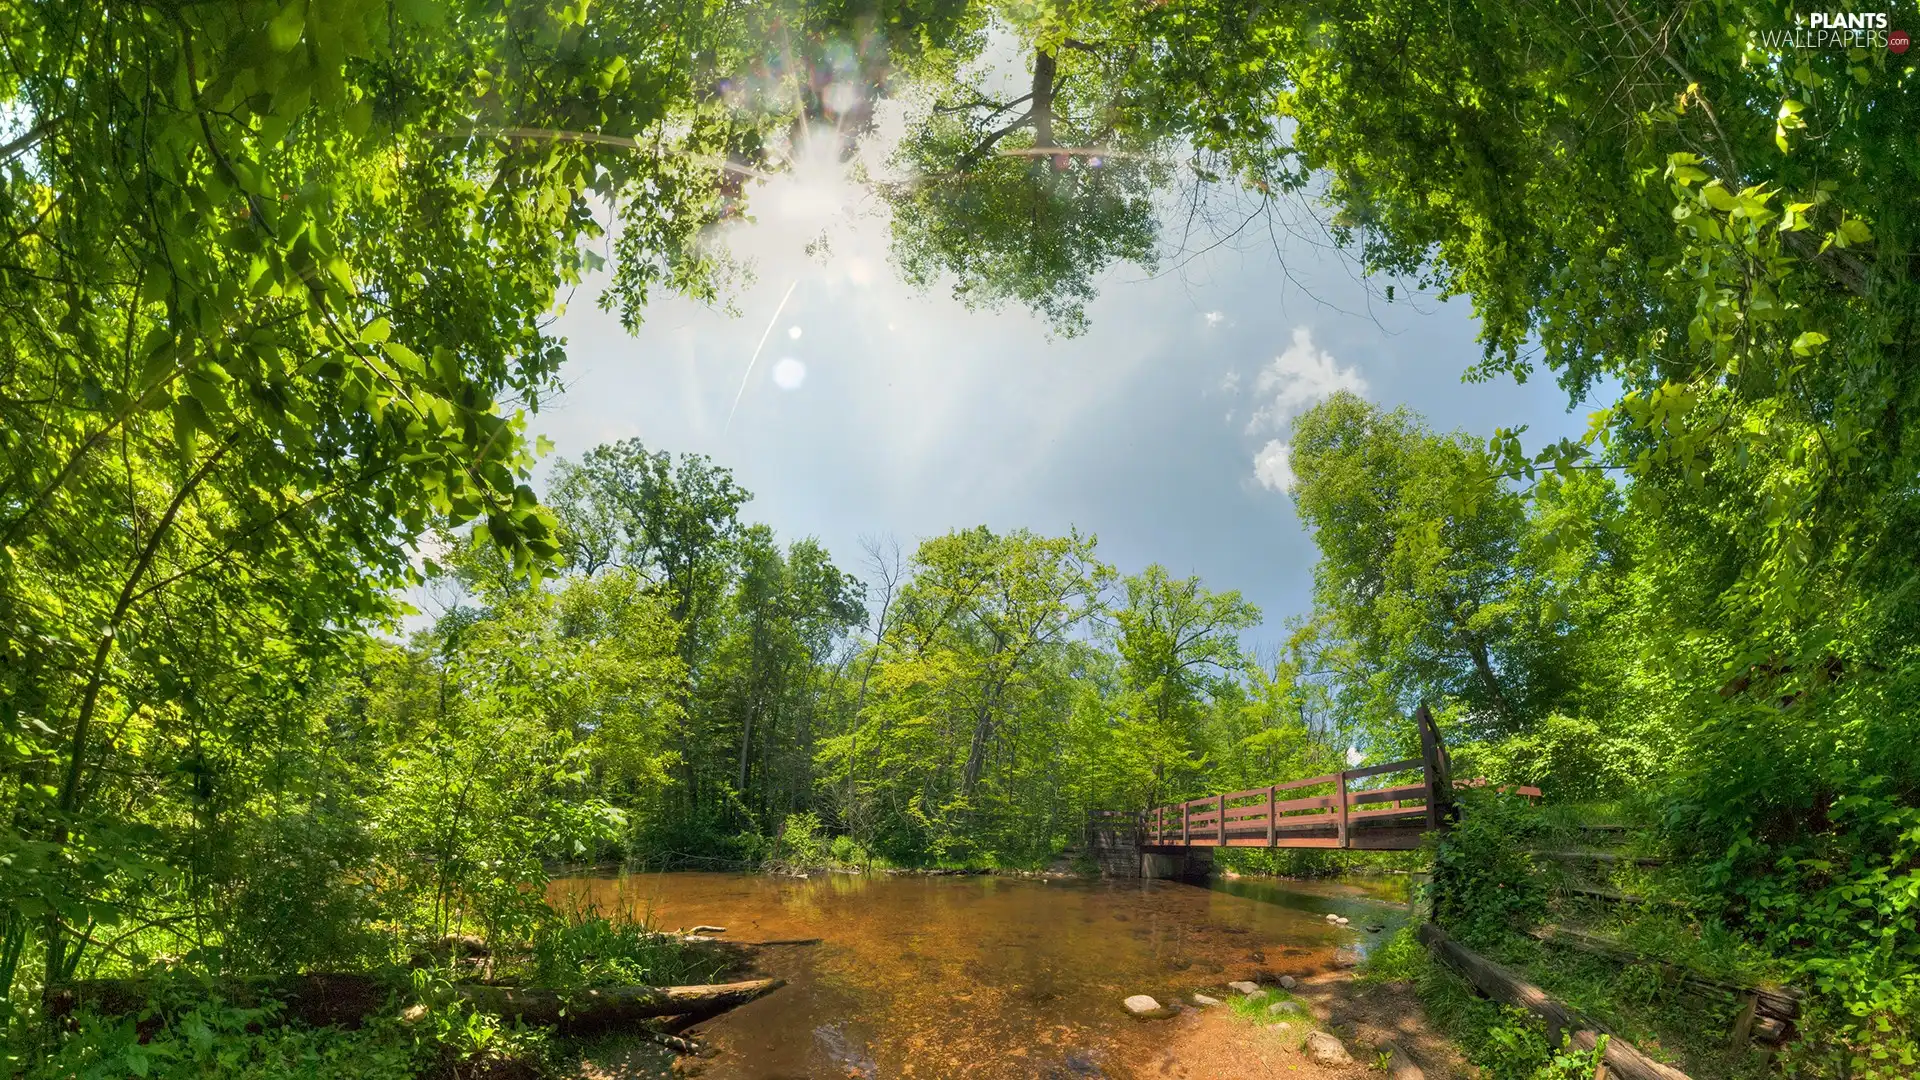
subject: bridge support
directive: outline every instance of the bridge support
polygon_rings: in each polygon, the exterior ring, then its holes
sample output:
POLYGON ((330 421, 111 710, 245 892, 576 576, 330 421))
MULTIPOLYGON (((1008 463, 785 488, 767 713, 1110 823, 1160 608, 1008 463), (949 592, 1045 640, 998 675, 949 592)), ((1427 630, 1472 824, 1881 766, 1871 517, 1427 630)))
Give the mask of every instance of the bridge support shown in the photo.
POLYGON ((1213 848, 1187 848, 1172 853, 1146 852, 1141 855, 1139 863, 1141 878, 1160 880, 1175 880, 1196 884, 1204 883, 1213 871, 1213 848))

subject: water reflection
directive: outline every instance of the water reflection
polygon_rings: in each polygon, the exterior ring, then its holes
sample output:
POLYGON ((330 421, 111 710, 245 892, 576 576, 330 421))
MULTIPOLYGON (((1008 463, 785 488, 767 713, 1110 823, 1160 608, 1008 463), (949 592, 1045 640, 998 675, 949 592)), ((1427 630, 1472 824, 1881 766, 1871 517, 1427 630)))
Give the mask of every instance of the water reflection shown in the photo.
POLYGON ((1359 888, 1346 895, 1316 895, 1285 884, 1237 878, 1210 889, 1155 881, 1035 881, 985 877, 871 877, 820 874, 805 880, 741 874, 675 873, 566 878, 553 884, 556 902, 652 915, 660 926, 721 925, 736 941, 823 938, 819 945, 759 949, 761 969, 789 979, 789 987, 706 1025, 701 1034, 723 1051, 704 1075, 715 1077, 1103 1076, 1144 1048, 1152 1035, 1119 1008, 1125 996, 1143 992, 1168 1001, 1235 979, 1310 974, 1332 967, 1336 948, 1367 945, 1366 927, 1404 918, 1404 911, 1368 899, 1359 888), (1325 922, 1328 911, 1353 921, 1344 929, 1325 922))

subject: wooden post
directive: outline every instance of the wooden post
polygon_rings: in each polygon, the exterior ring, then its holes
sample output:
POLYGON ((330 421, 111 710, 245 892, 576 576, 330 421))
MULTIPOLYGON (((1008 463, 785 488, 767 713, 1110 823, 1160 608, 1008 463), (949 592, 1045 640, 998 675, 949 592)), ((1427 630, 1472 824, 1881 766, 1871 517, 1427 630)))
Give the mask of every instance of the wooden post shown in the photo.
POLYGON ((1348 807, 1347 774, 1344 770, 1336 776, 1337 792, 1337 833, 1340 847, 1344 849, 1350 847, 1348 807))
POLYGON ((1749 993, 1746 997, 1742 1008, 1736 1019, 1730 1041, 1731 1048, 1737 1051, 1745 1048, 1749 1041, 1756 1013, 1758 1000, 1756 995, 1749 993))
POLYGON ((1226 847, 1227 840, 1226 797, 1224 793, 1217 798, 1217 827, 1218 841, 1217 846, 1226 847))
POLYGON ((1190 829, 1191 801, 1182 803, 1181 840, 1183 846, 1191 843, 1189 833, 1190 829))
POLYGON ((1275 814, 1276 790, 1274 786, 1270 786, 1267 791, 1267 841, 1269 848, 1276 845, 1276 818, 1275 814))
POLYGON ((1443 829, 1451 822, 1452 784, 1448 757, 1428 707, 1424 703, 1417 710, 1415 718, 1421 744, 1423 762, 1428 790, 1426 823, 1429 830, 1443 829))

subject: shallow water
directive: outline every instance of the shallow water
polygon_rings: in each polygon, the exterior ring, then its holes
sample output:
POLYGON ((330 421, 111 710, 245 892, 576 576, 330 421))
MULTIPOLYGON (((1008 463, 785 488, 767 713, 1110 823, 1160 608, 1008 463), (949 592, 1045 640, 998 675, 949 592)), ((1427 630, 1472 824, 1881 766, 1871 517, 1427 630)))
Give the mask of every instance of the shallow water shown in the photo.
POLYGON ((663 928, 723 925, 730 940, 822 938, 821 944, 759 949, 761 972, 787 978, 789 986, 703 1026, 696 1033, 721 1051, 702 1075, 719 1078, 882 1077, 1087 1077, 1126 1075, 1129 1061, 1144 1061, 1152 1026, 1127 1017, 1120 1004, 1127 995, 1147 993, 1165 1003, 1261 973, 1303 976, 1330 969, 1339 946, 1366 948, 1406 918, 1404 908, 1368 898, 1365 887, 1230 879, 1208 888, 1158 881, 1087 881, 817 874, 807 880, 732 873, 673 873, 567 878, 552 885, 556 902, 651 916, 663 928), (1344 929, 1324 921, 1330 911, 1352 920, 1344 929))

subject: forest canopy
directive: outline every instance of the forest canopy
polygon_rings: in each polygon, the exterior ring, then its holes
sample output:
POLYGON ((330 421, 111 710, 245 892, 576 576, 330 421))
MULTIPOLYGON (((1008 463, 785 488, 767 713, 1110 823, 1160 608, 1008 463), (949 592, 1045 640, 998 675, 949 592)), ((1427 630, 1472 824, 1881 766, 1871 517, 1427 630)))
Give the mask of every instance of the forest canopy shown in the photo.
POLYGON ((1890 50, 1775 50, 1762 35, 1790 24, 1777 4, 1614 1, 1582 8, 1376 0, 688 5, 430 0, 252 0, 214 5, 0 2, 0 796, 0 985, 12 1031, 33 1022, 41 990, 81 974, 171 965, 227 975, 375 963, 398 929, 519 934, 542 918, 528 891, 564 861, 753 862, 797 828, 896 864, 1044 865, 1074 840, 1087 814, 1284 780, 1361 755, 1405 757, 1412 709, 1431 703, 1464 767, 1563 799, 1632 801, 1656 819, 1710 920, 1784 961, 1820 994, 1801 1064, 1820 1075, 1895 1077, 1912 1068, 1920 1003, 1920 332, 1920 77, 1890 50), (560 391, 566 348, 550 321, 563 292, 601 273, 600 303, 634 328, 663 293, 723 303, 736 270, 723 237, 815 126, 854 148, 889 95, 909 103, 888 175, 865 177, 888 205, 899 272, 985 307, 1024 304, 1074 334, 1107 266, 1155 262, 1205 193, 1314 212, 1363 270, 1469 300, 1485 351, 1470 380, 1550 376, 1598 411, 1585 438, 1529 446, 1526 431, 1435 432, 1422 417, 1342 393, 1298 420, 1292 498, 1319 551, 1311 605, 1269 653, 1245 638, 1264 616, 1227 584, 1107 565, 1093 536, 970 527, 850 554, 761 525, 725 464, 633 440, 595 448, 536 477, 529 418, 560 391), (410 636, 399 632, 410 589, 451 583, 460 600, 410 636))

